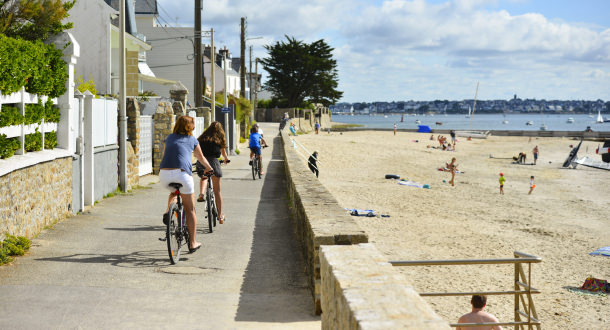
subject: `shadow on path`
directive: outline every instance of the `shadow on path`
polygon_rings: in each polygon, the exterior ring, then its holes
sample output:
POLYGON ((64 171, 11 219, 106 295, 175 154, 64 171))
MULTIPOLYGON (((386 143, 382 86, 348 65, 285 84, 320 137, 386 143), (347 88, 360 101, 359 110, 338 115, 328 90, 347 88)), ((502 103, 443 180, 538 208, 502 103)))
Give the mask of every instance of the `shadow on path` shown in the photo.
POLYGON ((297 245, 289 215, 284 166, 281 142, 281 137, 277 136, 273 139, 272 157, 266 169, 266 173, 263 178, 261 196, 257 209, 250 258, 245 273, 240 293, 239 304, 235 321, 277 322, 288 322, 311 321, 319 320, 319 317, 314 316, 312 299, 308 289, 304 269, 304 264, 297 245), (270 312, 275 310, 283 310, 282 314, 270 312))

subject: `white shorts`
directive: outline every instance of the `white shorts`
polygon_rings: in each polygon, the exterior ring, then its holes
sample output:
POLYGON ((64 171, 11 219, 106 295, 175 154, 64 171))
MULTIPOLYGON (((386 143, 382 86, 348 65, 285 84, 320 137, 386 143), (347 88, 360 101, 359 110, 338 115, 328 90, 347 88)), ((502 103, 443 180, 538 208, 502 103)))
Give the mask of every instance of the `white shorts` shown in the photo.
POLYGON ((179 169, 175 169, 173 170, 160 170, 159 177, 161 185, 165 187, 173 193, 176 189, 168 185, 171 183, 181 183, 182 185, 179 191, 183 194, 194 194, 194 188, 193 177, 186 172, 179 169))

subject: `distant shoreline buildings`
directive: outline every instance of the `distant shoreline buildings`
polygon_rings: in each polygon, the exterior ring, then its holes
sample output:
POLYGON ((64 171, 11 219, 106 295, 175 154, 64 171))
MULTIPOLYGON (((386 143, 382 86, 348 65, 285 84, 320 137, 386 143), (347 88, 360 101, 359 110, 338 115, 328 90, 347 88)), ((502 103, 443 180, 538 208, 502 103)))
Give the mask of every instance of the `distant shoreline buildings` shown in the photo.
MULTIPOLYGON (((610 112, 610 101, 605 102, 600 99, 595 101, 577 100, 550 100, 520 99, 515 95, 514 99, 506 100, 477 100, 476 105, 476 113, 481 114, 504 113, 508 114, 513 113, 572 113, 597 114, 598 111, 605 112, 610 112)), ((471 110, 474 102, 473 98, 460 101, 437 100, 433 101, 403 101, 381 102, 358 102, 352 103, 344 102, 338 103, 329 107, 333 113, 376 114, 397 113, 420 114, 468 114, 471 110)))

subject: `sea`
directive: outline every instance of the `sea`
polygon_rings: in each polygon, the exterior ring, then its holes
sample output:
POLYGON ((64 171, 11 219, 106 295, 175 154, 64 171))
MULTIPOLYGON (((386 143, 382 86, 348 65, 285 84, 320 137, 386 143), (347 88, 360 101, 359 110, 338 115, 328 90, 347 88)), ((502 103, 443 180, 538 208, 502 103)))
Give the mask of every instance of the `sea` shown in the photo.
POLYGON ((548 131, 583 131, 589 127, 594 131, 610 132, 610 122, 596 123, 597 115, 579 114, 547 114, 543 115, 537 114, 477 114, 469 118, 465 114, 405 115, 398 114, 354 115, 332 114, 332 121, 341 123, 362 125, 366 128, 379 128, 392 129, 395 122, 398 129, 417 129, 419 125, 426 125, 433 129, 474 130, 539 130, 543 123, 548 131), (569 118, 573 119, 573 123, 568 122, 569 118))

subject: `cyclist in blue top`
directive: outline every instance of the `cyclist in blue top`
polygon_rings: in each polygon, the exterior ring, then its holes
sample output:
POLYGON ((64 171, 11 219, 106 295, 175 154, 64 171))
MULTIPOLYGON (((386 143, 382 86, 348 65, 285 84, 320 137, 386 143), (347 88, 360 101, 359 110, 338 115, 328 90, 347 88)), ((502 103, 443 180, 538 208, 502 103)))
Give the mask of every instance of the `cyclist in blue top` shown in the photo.
POLYGON ((265 147, 267 146, 266 142, 262 136, 258 132, 257 126, 252 126, 250 133, 250 138, 249 147, 251 151, 250 156, 250 160, 249 164, 251 165, 255 154, 258 155, 259 163, 260 174, 262 175, 264 174, 262 164, 261 145, 261 141, 265 147))
POLYGON ((192 156, 194 151, 195 156, 204 167, 206 173, 214 171, 204 156, 197 140, 192 134, 195 127, 193 118, 188 116, 181 116, 177 120, 173 130, 173 133, 167 136, 164 147, 163 158, 160 165, 159 178, 162 185, 170 190, 167 209, 163 217, 163 221, 166 225, 170 218, 168 213, 170 204, 176 200, 175 189, 168 185, 173 182, 182 184, 181 192, 187 223, 190 240, 189 245, 189 251, 194 252, 202 246, 195 240, 197 219, 194 208, 194 185, 192 175, 192 156))

